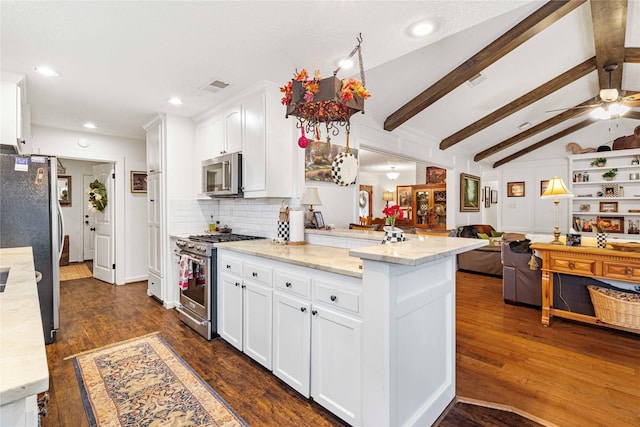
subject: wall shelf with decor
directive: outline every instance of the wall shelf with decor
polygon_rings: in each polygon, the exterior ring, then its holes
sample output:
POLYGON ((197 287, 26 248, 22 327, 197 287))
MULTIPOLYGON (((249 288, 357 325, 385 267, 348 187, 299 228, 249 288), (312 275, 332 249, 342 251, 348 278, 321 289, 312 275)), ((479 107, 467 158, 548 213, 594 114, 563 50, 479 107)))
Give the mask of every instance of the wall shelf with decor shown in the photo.
POLYGON ((570 202, 570 220, 573 228, 582 233, 593 234, 596 230, 588 224, 600 218, 603 223, 605 232, 609 233, 611 238, 640 239, 640 149, 629 149, 604 152, 589 153, 569 156, 569 184, 571 191, 574 195, 570 202), (611 179, 602 175, 614 175, 611 179))

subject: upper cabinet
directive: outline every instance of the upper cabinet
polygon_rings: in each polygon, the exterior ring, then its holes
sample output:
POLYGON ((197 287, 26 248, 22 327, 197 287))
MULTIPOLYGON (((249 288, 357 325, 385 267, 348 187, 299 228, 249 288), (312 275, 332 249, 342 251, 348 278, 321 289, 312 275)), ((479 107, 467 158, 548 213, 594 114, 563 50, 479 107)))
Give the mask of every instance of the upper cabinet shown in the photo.
MULTIPOLYGON (((272 197, 290 198, 293 194, 295 147, 293 140, 293 121, 286 119, 280 100, 280 95, 277 85, 262 83, 218 109, 211 111, 209 117, 196 126, 196 171, 201 171, 203 160, 227 153, 242 152, 243 190, 245 198, 272 197)), ((198 172, 197 193, 201 192, 201 172, 198 172)))
POLYGON ((30 110, 26 100, 26 76, 2 71, 2 117, 1 144, 12 146, 20 154, 31 154, 31 141, 30 110))
POLYGON ((147 172, 150 174, 162 172, 162 150, 164 137, 163 126, 163 122, 160 118, 145 127, 146 131, 147 167, 147 172))
POLYGON ((235 105, 226 110, 221 114, 211 120, 209 126, 209 143, 211 147, 211 155, 209 158, 231 153, 239 152, 243 150, 242 131, 243 124, 242 117, 242 105, 235 105))

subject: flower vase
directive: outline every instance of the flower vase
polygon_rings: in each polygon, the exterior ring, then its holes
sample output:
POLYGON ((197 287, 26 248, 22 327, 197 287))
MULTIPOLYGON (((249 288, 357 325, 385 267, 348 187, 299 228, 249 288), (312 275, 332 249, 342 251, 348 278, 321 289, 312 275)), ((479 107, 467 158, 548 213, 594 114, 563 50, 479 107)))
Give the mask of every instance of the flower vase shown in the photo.
POLYGON ((383 239, 382 244, 387 244, 405 241, 406 239, 405 233, 402 229, 391 226, 385 226, 384 228, 385 236, 384 241, 383 239))
POLYGON ((600 248, 606 248, 607 240, 607 233, 596 233, 597 243, 597 247, 600 248))

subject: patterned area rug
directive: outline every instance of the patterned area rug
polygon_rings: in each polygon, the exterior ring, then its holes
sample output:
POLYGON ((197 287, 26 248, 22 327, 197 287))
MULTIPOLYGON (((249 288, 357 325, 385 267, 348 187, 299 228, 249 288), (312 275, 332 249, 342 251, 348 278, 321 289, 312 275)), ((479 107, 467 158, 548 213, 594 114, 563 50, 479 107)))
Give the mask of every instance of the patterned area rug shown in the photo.
POLYGON ((151 334, 74 356, 74 364, 88 420, 91 426, 248 426, 210 386, 201 379, 169 346, 158 334, 151 334))
POLYGON ((94 275, 85 263, 80 263, 60 267, 60 281, 79 279, 91 277, 94 275))

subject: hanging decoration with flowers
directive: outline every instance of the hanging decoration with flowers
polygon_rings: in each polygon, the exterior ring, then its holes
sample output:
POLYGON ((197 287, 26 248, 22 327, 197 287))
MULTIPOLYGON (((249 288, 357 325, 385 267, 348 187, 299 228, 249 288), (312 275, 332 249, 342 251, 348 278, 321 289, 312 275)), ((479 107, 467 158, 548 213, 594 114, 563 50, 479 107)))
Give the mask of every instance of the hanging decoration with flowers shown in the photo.
POLYGON ((336 76, 341 67, 335 70, 332 77, 321 78, 320 71, 316 70, 311 78, 305 68, 296 73, 293 79, 279 90, 283 93, 282 104, 286 106, 286 117, 293 116, 297 117, 296 127, 300 129, 301 135, 298 140, 299 147, 306 148, 309 142, 307 134, 319 136, 319 126, 324 124, 328 143, 331 135, 336 136, 339 132, 339 127, 344 127, 346 131, 346 150, 335 158, 332 164, 332 178, 335 183, 342 186, 354 184, 357 174, 357 160, 351 152, 349 147, 350 117, 357 112, 364 112, 364 100, 370 97, 370 93, 366 90, 361 48, 362 38, 360 34, 357 38, 358 43, 347 58, 352 58, 357 51, 360 71, 360 80, 349 78, 341 80, 336 76))
POLYGON ((108 201, 107 195, 107 191, 105 185, 96 179, 93 181, 85 191, 88 196, 89 203, 88 206, 91 212, 95 213, 99 211, 102 212, 106 208, 108 201))

